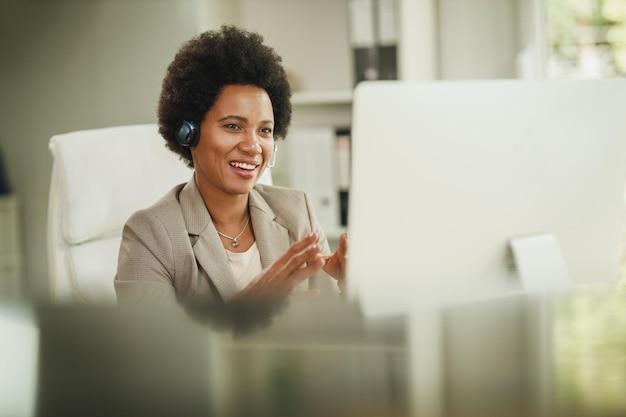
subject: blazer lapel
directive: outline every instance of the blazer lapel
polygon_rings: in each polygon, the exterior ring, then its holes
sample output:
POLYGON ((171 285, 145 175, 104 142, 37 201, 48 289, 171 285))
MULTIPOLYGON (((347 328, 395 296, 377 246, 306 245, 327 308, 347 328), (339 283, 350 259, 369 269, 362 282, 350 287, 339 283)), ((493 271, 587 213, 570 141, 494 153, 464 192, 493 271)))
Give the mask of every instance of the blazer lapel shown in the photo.
POLYGON ((189 235, 198 237, 193 247, 193 252, 198 263, 206 273, 219 292, 223 300, 227 301, 235 295, 238 290, 235 284, 234 276, 227 257, 214 225, 193 177, 180 193, 180 203, 183 216, 189 235))
POLYGON ((266 268, 287 251, 290 245, 289 233, 287 228, 280 223, 270 206, 266 202, 257 191, 253 189, 249 195, 249 204, 251 219, 256 241, 260 254, 262 267, 266 268))

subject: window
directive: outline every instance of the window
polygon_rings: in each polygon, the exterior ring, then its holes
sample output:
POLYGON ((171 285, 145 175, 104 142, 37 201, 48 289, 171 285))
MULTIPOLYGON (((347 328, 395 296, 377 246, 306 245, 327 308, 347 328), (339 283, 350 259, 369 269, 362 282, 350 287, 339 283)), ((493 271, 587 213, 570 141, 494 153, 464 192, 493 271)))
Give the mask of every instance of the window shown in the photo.
POLYGON ((622 77, 626 76, 626 0, 546 0, 547 10, 549 50, 547 74, 548 78, 601 78, 622 77))

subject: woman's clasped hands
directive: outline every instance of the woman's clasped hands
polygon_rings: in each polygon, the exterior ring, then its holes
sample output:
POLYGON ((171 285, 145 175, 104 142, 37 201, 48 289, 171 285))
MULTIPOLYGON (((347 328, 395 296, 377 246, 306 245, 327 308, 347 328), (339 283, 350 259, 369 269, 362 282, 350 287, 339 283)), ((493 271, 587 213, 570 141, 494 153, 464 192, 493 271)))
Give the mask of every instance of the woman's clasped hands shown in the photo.
MULTIPOLYGON (((322 269, 329 275, 337 279, 341 291, 345 286, 345 275, 347 256, 347 233, 340 235, 339 246, 336 252, 332 255, 322 254, 320 246, 316 243, 318 239, 317 233, 311 233, 301 240, 293 244, 286 253, 265 269, 245 288, 237 293, 230 302, 252 302, 279 301, 290 295, 298 284, 307 279, 322 269)), ((320 290, 309 290, 309 294, 317 294, 320 290)))

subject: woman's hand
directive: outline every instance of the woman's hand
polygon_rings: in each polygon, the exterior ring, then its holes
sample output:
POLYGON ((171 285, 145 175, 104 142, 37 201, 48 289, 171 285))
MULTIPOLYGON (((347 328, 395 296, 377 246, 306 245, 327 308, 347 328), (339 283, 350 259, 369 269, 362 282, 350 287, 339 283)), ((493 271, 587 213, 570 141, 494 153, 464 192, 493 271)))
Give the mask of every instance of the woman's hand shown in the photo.
POLYGON ((346 263, 347 263, 347 252, 348 238, 347 233, 342 233, 340 236, 338 248, 335 253, 329 256, 325 257, 326 261, 323 267, 324 271, 331 276, 337 279, 339 287, 342 291, 345 289, 346 263))
POLYGON ((245 288, 237 293, 230 302, 244 302, 279 301, 291 294, 297 284, 305 280, 320 270, 325 263, 325 259, 320 252, 320 247, 316 243, 318 237, 317 233, 312 233, 299 241, 293 244, 288 251, 260 274, 245 288))

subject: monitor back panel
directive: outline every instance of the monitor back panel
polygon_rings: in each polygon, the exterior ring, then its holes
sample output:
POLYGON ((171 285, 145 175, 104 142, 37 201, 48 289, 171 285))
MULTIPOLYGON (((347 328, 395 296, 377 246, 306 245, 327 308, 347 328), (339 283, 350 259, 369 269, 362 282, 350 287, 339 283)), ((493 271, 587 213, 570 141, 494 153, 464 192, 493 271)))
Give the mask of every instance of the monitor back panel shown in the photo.
POLYGON ((386 82, 363 82, 355 90, 352 133, 352 171, 349 214, 350 255, 348 267, 348 291, 352 298, 358 299, 367 314, 403 312, 422 301, 449 294, 479 295, 506 292, 519 286, 510 262, 509 239, 520 236, 549 233, 557 237, 573 283, 609 282, 618 279, 624 178, 626 174, 626 124, 623 111, 626 106, 626 80, 570 80, 550 81, 492 80, 488 81, 386 82))

